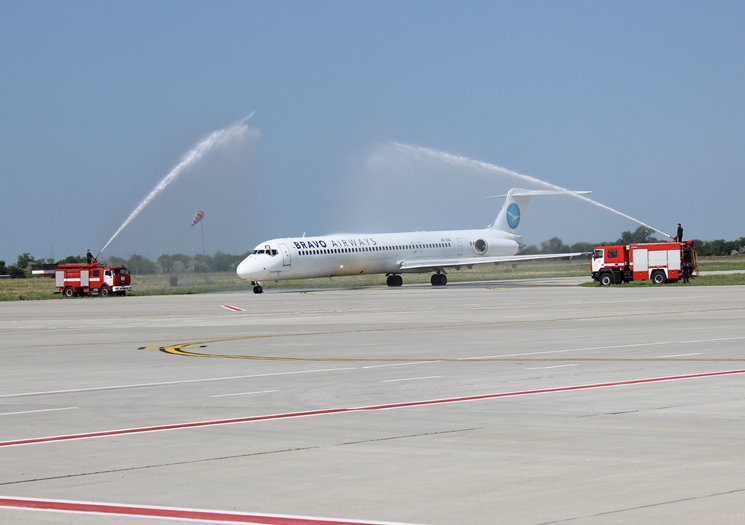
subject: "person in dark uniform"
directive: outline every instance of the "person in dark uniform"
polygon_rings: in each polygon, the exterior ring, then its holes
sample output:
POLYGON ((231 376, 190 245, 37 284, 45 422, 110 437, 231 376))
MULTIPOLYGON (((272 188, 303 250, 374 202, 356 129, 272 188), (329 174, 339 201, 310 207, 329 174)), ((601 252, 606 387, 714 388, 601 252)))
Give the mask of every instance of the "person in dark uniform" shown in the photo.
POLYGON ((680 223, 678 223, 677 228, 677 240, 678 242, 682 242, 683 240, 683 228, 680 223))
POLYGON ((87 251, 87 256, 86 254, 88 264, 91 264, 94 259, 94 257, 91 252, 89 248, 87 251))
POLYGON ((689 281, 691 274, 692 269, 692 265, 689 261, 685 261, 683 265, 682 272, 682 279, 684 284, 690 283, 689 282, 689 281))

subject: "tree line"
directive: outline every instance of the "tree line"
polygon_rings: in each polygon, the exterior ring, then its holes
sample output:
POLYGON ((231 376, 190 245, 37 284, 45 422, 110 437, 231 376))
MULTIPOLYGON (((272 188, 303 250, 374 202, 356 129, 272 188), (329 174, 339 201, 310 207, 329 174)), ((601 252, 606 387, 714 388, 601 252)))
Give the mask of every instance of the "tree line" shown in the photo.
MULTIPOLYGON (((169 274, 180 274, 188 272, 226 272, 235 271, 237 265, 249 254, 236 255, 226 254, 218 250, 213 256, 200 254, 192 256, 181 254, 169 255, 164 253, 155 262, 139 254, 132 255, 127 259, 114 256, 99 260, 98 263, 112 266, 126 266, 134 275, 169 274)), ((18 278, 31 277, 33 265, 48 264, 87 263, 86 256, 69 256, 56 261, 49 258, 36 259, 27 252, 19 256, 15 265, 6 265, 5 261, 0 260, 0 275, 8 275, 12 278, 18 278)))
MULTIPOLYGON (((155 262, 137 253, 126 259, 113 256, 98 262, 113 266, 126 266, 134 275, 167 274, 180 274, 188 272, 208 273, 213 272, 232 272, 249 253, 233 255, 217 251, 213 256, 198 254, 192 256, 181 254, 169 255, 164 253, 155 262)), ((531 245, 525 248, 522 253, 528 255, 557 253, 590 252, 598 245, 641 243, 665 241, 669 239, 658 239, 653 236, 654 230, 641 226, 634 231, 624 231, 616 241, 596 243, 583 242, 567 245, 560 239, 555 237, 543 242, 539 246, 531 245)), ((71 256, 55 261, 48 258, 36 259, 28 253, 20 254, 15 265, 6 265, 5 261, 0 260, 0 275, 8 275, 12 278, 22 278, 31 276, 32 265, 42 264, 86 263, 86 256, 71 256)), ((733 241, 718 240, 710 241, 694 240, 694 246, 699 256, 731 256, 745 254, 745 236, 733 241)))
MULTIPOLYGON (((614 241, 608 241, 597 243, 582 242, 569 245, 564 244, 560 239, 555 237, 547 241, 541 243, 540 247, 533 245, 526 247, 522 253, 528 254, 587 252, 592 252, 595 246, 604 245, 661 242, 669 241, 671 239, 659 239, 654 236, 654 230, 645 226, 641 226, 634 231, 627 230, 622 233, 620 238, 614 241)), ((727 241, 722 239, 709 241, 694 239, 694 248, 699 256, 733 256, 745 254, 745 236, 733 241, 727 241)))

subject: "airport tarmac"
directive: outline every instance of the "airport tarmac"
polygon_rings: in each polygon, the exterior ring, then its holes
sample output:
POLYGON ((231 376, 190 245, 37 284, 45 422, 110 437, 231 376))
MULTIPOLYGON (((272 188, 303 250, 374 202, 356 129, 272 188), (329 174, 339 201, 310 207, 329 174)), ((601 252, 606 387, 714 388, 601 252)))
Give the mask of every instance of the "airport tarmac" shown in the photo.
POLYGON ((503 524, 743 523, 745 513, 745 287, 579 287, 577 278, 545 280, 305 291, 110 298, 0 303, 0 523, 31 524, 228 523, 289 525, 400 523, 422 525, 503 524))

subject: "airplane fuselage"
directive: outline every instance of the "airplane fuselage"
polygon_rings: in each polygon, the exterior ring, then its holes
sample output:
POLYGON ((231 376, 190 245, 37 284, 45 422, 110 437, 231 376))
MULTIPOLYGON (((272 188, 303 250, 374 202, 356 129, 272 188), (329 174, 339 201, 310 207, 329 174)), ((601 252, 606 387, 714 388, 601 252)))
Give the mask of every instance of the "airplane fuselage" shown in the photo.
POLYGON ((375 274, 425 273, 458 262, 463 266, 481 263, 484 258, 515 255, 521 247, 520 236, 489 229, 467 230, 372 234, 340 234, 315 237, 285 238, 273 239, 262 243, 237 267, 239 277, 256 282, 264 281, 375 274))
POLYGON ((403 285, 401 274, 434 272, 430 280, 433 286, 447 285, 447 269, 522 260, 575 256, 581 253, 517 255, 523 247, 521 235, 517 233, 530 197, 541 195, 556 195, 564 192, 541 190, 527 190, 515 188, 503 196, 506 200, 495 221, 484 229, 372 234, 335 234, 315 237, 279 238, 260 243, 237 267, 237 274, 242 278, 254 282, 254 293, 262 293, 261 281, 272 281, 371 274, 387 274, 387 286, 395 287, 403 285))

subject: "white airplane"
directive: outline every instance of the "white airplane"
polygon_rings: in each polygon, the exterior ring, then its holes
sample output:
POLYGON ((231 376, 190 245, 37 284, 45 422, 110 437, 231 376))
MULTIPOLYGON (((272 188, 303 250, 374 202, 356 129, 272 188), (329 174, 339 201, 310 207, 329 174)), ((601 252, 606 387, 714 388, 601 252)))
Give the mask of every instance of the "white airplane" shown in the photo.
POLYGON ((504 196, 506 200, 496 220, 486 229, 372 234, 336 234, 317 237, 280 238, 262 242, 237 267, 238 276, 252 282, 256 294, 263 293, 263 281, 273 281, 368 274, 386 274, 388 287, 399 287, 404 282, 400 274, 434 272, 431 278, 432 286, 444 286, 447 282, 446 269, 466 267, 470 269, 475 265, 539 259, 571 257, 584 254, 582 252, 555 254, 517 255, 525 246, 522 242, 522 236, 517 233, 524 212, 531 197, 541 195, 562 195, 570 192, 512 189, 504 196))

